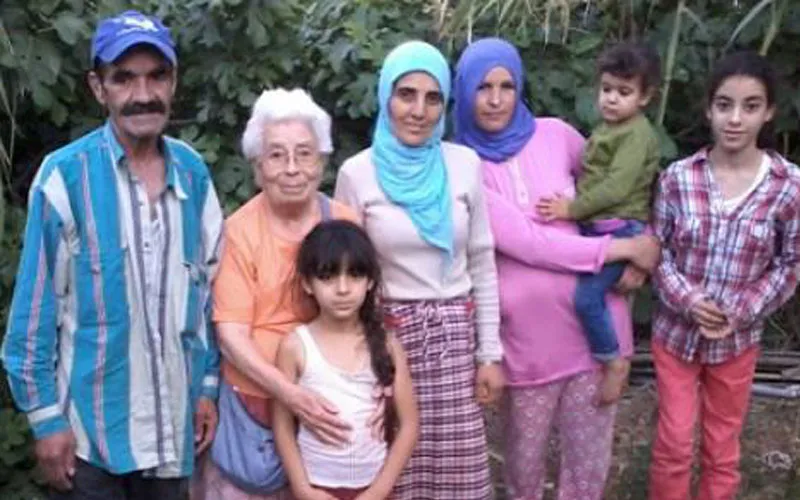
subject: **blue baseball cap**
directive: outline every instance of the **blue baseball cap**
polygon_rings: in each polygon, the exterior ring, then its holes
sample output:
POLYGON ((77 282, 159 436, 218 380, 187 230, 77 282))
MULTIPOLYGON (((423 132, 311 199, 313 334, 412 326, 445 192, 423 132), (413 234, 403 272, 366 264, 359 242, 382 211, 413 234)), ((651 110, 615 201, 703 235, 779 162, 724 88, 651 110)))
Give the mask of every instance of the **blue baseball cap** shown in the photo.
POLYGON ((135 45, 146 44, 153 46, 167 58, 174 66, 177 62, 174 42, 167 27, 156 17, 147 16, 135 10, 130 10, 113 17, 104 19, 99 24, 92 40, 91 57, 93 64, 98 61, 106 64, 114 62, 127 50, 135 45))

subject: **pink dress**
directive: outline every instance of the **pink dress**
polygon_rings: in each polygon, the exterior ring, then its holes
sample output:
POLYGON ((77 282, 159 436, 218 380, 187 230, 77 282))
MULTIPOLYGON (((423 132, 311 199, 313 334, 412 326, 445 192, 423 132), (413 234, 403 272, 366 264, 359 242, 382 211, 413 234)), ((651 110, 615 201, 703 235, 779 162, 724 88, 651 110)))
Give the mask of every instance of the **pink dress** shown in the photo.
MULTIPOLYGON (((517 156, 504 163, 483 162, 484 187, 492 230, 495 238, 501 313, 501 336, 506 374, 510 388, 506 419, 506 444, 507 482, 511 498, 540 499, 545 475, 546 446, 552 427, 557 425, 561 436, 562 456, 559 499, 601 499, 609 465, 615 407, 596 408, 592 402, 597 383, 597 368, 574 310, 573 298, 578 272, 597 272, 602 265, 611 238, 587 238, 579 236, 576 224, 565 222, 546 224, 537 219, 535 202, 543 196, 559 193, 572 197, 576 180, 580 173, 584 138, 562 120, 538 117, 535 135, 517 156)), ((625 296, 610 294, 608 301, 623 356, 632 353, 632 324, 625 296)))
MULTIPOLYGON (((576 178, 579 174, 584 141, 580 134, 564 122, 551 118, 539 118, 534 136, 518 156, 503 164, 483 162, 483 179, 491 226, 495 239, 501 309, 501 336, 509 385, 516 387, 534 386, 566 378, 595 368, 586 340, 574 311, 573 296, 577 279, 575 273, 599 271, 611 238, 581 238, 575 224, 566 222, 544 223, 538 221, 534 205, 539 198, 558 192, 574 198, 576 178)), ((623 354, 628 356, 632 352, 631 320, 626 298, 612 293, 608 299, 623 354)))

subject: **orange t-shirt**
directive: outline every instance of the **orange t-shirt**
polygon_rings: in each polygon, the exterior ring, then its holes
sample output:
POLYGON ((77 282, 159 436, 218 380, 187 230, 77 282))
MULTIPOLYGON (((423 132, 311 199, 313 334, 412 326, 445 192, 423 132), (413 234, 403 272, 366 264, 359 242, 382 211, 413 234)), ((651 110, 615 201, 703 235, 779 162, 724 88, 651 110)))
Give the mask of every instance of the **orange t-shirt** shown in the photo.
MULTIPOLYGON (((213 319, 215 323, 227 322, 251 325, 250 335, 260 353, 265 359, 274 364, 279 344, 284 336, 301 323, 310 321, 313 317, 313 309, 304 301, 295 284, 294 265, 299 243, 281 239, 270 232, 265 195, 261 192, 225 220, 225 236, 220 263, 213 287, 213 319)), ((229 362, 223 359, 222 366, 223 377, 241 393, 264 398, 269 397, 264 391, 229 362)), ((358 221, 356 213, 344 204, 330 200, 331 218, 358 221)))

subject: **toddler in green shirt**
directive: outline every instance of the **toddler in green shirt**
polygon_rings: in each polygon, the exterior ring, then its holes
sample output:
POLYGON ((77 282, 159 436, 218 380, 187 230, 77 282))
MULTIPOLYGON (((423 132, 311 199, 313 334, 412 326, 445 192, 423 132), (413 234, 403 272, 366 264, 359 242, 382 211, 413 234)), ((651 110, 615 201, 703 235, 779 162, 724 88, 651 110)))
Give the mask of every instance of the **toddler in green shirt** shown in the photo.
MULTIPOLYGON (((643 111, 654 95, 660 78, 660 61, 657 53, 645 45, 626 42, 614 46, 602 53, 598 60, 599 85, 597 103, 603 122, 593 130, 586 147, 582 174, 578 181, 575 200, 571 200, 559 195, 540 199, 536 206, 539 214, 547 220, 579 220, 582 235, 590 236, 631 237, 643 233, 650 217, 652 189, 659 167, 659 140, 656 132, 643 111)), ((604 374, 599 393, 599 403, 612 403, 620 398, 629 370, 629 361, 621 356, 617 339, 605 299, 606 295, 622 276, 626 263, 606 264, 598 274, 579 274, 574 301, 576 311, 587 337, 593 357, 604 365, 604 374)))

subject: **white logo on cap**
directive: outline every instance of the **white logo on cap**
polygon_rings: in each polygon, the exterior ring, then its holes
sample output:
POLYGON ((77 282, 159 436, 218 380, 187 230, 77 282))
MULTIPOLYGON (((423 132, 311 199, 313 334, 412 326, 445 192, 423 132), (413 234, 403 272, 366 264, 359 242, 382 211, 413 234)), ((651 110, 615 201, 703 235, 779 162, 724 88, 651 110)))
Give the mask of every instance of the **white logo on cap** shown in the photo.
POLYGON ((131 27, 131 29, 125 31, 132 31, 138 28, 139 30, 156 32, 158 30, 156 26, 152 20, 146 18, 124 17, 121 22, 125 25, 131 27))

